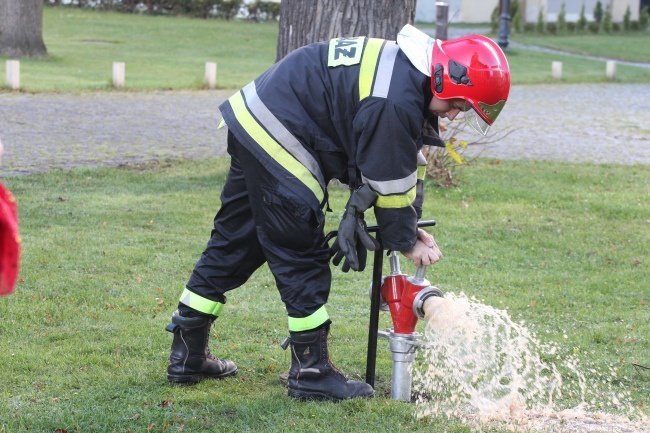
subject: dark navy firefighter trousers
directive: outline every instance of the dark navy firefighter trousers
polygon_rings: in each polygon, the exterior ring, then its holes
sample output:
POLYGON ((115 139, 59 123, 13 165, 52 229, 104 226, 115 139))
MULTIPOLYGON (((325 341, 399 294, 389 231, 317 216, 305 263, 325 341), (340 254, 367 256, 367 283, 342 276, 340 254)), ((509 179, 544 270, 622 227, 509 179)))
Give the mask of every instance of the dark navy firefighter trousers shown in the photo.
POLYGON ((291 182, 291 174, 287 172, 287 180, 280 181, 267 170, 264 164, 252 155, 229 130, 228 135, 228 152, 231 157, 231 165, 221 196, 222 205, 214 219, 214 227, 206 247, 196 265, 181 298, 182 303, 203 313, 217 316, 226 302, 226 292, 243 285, 256 270, 266 262, 274 276, 276 284, 289 316, 289 330, 298 332, 316 328, 329 320, 325 308, 331 286, 330 255, 328 246, 324 244, 324 215, 322 209, 314 209, 302 197, 311 192, 300 182, 291 182))

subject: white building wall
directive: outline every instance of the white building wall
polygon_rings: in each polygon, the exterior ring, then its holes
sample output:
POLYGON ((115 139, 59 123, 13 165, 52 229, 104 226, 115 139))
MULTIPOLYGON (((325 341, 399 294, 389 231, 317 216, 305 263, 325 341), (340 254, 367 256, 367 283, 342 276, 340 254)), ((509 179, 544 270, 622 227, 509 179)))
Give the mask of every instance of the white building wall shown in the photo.
MULTIPOLYGON (((555 22, 564 2, 565 7, 566 20, 573 23, 579 19, 581 8, 585 4, 585 16, 588 21, 594 21, 593 12, 598 0, 519 0, 525 22, 536 23, 540 9, 543 9, 546 22, 555 22)), ((449 19, 451 23, 489 23, 493 9, 498 6, 500 0, 445 0, 449 7, 449 19)), ((628 6, 631 11, 631 20, 639 20, 640 0, 601 0, 604 9, 609 4, 614 22, 621 22, 628 6)), ((435 23, 436 19, 436 0, 417 0, 415 19, 420 22, 435 23)))
MULTIPOLYGON (((499 0, 448 0, 443 1, 449 5, 448 18, 451 23, 489 23, 493 9, 498 6, 499 0)), ((435 23, 436 19, 436 0, 418 0, 416 6, 415 20, 421 22, 435 23)))
POLYGON ((436 17, 435 0, 418 0, 416 4, 415 19, 416 22, 435 23, 436 17))
MULTIPOLYGON (((555 22, 561 9, 563 2, 565 6, 566 20, 569 22, 576 22, 579 18, 583 3, 585 7, 585 16, 588 22, 594 22, 593 12, 598 0, 525 0, 520 2, 521 6, 525 4, 525 21, 533 23, 537 22, 538 15, 540 8, 544 7, 545 18, 547 22, 555 22)), ((608 5, 612 14, 612 18, 614 22, 621 22, 629 4, 631 13, 631 20, 638 20, 640 0, 600 0, 604 11, 608 5)))
POLYGON ((613 20, 615 22, 622 22, 626 11, 629 5, 631 13, 630 19, 634 21, 639 19, 640 5, 640 0, 612 0, 612 4, 611 8, 613 20))
POLYGON ((499 4, 499 0, 463 0, 462 9, 464 22, 471 23, 490 23, 492 12, 499 4))

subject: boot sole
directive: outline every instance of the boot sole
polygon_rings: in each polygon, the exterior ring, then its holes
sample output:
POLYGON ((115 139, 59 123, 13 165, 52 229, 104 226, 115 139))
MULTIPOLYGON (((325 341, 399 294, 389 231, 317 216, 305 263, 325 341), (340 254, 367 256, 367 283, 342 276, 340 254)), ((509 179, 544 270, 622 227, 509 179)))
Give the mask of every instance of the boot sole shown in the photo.
POLYGON ((363 395, 344 398, 339 398, 329 395, 321 393, 307 393, 296 390, 289 389, 288 394, 291 397, 300 401, 329 401, 338 402, 349 399, 356 398, 373 398, 375 394, 365 396, 363 395))
POLYGON ((172 375, 168 374, 167 379, 170 383, 174 384, 185 385, 193 385, 198 383, 204 379, 222 379, 233 376, 237 374, 237 370, 223 374, 215 375, 200 374, 190 375, 172 375))

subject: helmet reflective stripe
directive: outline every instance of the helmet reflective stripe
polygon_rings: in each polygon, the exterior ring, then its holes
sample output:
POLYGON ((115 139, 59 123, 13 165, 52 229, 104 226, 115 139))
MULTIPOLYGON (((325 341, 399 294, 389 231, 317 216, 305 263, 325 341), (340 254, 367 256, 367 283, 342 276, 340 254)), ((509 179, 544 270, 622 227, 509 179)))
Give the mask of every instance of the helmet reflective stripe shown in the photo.
POLYGON ((310 315, 304 318, 300 318, 288 317, 288 323, 289 331, 294 332, 300 332, 304 331, 311 330, 321 325, 326 322, 329 318, 329 316, 324 305, 310 315))
POLYGON ((309 159, 314 159, 308 153, 271 113, 272 119, 264 117, 262 108, 263 104, 255 91, 254 82, 231 97, 229 101, 236 119, 251 137, 272 159, 276 161, 286 170, 307 186, 321 203, 324 198, 325 185, 322 181, 323 177, 317 165, 311 166, 309 159), (262 114, 266 121, 272 124, 270 128, 267 124, 261 125, 252 114, 253 109, 257 112, 262 114), (248 108, 242 94, 246 90, 247 101, 250 97, 250 104, 248 108), (277 139, 268 133, 272 129, 280 135, 277 139), (278 141, 283 142, 288 148, 283 147, 278 141), (287 132, 287 136, 282 133, 283 128, 287 132), (302 161, 306 162, 311 168, 304 165, 302 161), (278 123, 273 125, 274 121, 278 123))
POLYGON ((215 301, 210 300, 188 290, 186 287, 182 293, 179 301, 184 304, 200 312, 211 315, 218 317, 225 304, 215 301))

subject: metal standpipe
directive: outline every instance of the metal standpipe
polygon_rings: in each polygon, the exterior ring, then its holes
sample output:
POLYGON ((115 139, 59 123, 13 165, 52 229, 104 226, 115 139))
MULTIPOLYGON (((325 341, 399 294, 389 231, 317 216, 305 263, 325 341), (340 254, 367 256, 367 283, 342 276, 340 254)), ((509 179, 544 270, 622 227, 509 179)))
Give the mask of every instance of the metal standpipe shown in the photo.
POLYGON ((423 307, 426 300, 432 297, 443 297, 442 291, 430 285, 429 281, 425 279, 426 265, 419 266, 413 277, 408 277, 401 272, 398 256, 396 252, 392 252, 390 259, 391 274, 382 282, 382 300, 386 303, 391 314, 394 326, 385 332, 378 332, 379 335, 388 339, 392 362, 391 395, 392 399, 411 403, 412 379, 412 368, 418 346, 427 346, 422 341, 422 336, 414 330, 418 319, 424 319, 425 315, 423 307))
POLYGON ((389 348, 391 352, 392 366, 391 389, 391 399, 409 402, 411 401, 412 375, 412 365, 415 359, 417 346, 418 346, 420 335, 416 333, 410 334, 397 334, 391 331, 388 335, 389 344, 389 348))

